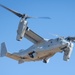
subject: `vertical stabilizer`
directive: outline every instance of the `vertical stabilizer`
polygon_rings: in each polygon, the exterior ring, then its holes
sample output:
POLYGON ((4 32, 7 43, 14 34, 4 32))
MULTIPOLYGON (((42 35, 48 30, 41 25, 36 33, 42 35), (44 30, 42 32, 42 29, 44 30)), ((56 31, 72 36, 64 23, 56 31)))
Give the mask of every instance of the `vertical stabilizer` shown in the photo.
POLYGON ((3 43, 1 43, 0 55, 0 57, 6 56, 7 51, 6 46, 4 41, 3 43))

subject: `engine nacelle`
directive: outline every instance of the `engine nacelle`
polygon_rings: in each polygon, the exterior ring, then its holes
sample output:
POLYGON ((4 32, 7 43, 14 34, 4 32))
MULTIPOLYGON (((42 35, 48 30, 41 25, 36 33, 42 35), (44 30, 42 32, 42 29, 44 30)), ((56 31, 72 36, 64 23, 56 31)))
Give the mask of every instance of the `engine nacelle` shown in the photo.
POLYGON ((65 61, 69 61, 73 48, 73 43, 71 43, 69 47, 68 46, 67 50, 64 51, 63 61, 64 60, 65 61))
POLYGON ((19 41, 21 41, 24 36, 27 26, 27 21, 20 21, 20 23, 18 27, 16 40, 19 41))

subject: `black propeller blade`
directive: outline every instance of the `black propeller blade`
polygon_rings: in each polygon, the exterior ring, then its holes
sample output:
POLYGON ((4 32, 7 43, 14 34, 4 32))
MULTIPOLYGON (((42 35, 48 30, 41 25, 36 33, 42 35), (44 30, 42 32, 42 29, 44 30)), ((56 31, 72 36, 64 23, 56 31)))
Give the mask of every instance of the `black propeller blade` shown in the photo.
POLYGON ((49 17, 37 17, 35 18, 42 19, 52 19, 49 17))
POLYGON ((38 19, 52 19, 49 17, 32 17, 25 14, 22 14, 11 9, 1 4, 0 5, 0 6, 13 13, 19 17, 23 17, 21 18, 25 17, 25 19, 31 18, 38 19))
POLYGON ((7 8, 6 6, 0 4, 0 6, 4 8, 13 13, 19 17, 23 17, 23 14, 20 13, 10 9, 11 8, 7 8))
POLYGON ((38 19, 52 19, 49 17, 35 17, 27 16, 27 18, 38 19))

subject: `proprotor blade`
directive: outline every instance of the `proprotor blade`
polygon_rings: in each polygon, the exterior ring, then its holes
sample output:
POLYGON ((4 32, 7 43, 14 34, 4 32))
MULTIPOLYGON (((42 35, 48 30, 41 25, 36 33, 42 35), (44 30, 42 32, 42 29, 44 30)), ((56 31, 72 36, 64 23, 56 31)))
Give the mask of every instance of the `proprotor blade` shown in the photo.
POLYGON ((49 17, 35 17, 27 16, 27 18, 39 19, 52 19, 49 17))
POLYGON ((0 5, 0 6, 4 8, 13 13, 19 17, 23 17, 23 14, 17 12, 9 8, 8 8, 5 6, 1 4, 0 5))
POLYGON ((52 19, 49 17, 38 17, 36 18, 43 19, 52 19))

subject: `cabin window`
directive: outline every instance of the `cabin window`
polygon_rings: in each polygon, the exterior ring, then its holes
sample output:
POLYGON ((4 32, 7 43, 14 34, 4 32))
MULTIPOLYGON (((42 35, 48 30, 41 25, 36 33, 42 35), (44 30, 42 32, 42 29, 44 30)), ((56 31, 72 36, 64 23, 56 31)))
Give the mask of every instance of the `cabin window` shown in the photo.
POLYGON ((51 42, 52 44, 52 41, 51 42))
POLYGON ((47 46, 50 47, 50 45, 47 46))

